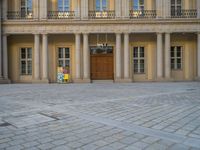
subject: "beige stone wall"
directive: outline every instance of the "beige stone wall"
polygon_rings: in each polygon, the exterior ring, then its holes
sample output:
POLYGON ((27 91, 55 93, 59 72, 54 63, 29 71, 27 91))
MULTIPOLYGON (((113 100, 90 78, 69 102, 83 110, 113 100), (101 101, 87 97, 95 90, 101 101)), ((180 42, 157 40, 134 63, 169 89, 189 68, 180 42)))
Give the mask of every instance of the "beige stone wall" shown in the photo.
POLYGON ((195 35, 193 34, 173 34, 171 37, 171 45, 174 46, 182 46, 183 48, 183 64, 182 70, 171 70, 171 75, 172 79, 176 80, 194 80, 196 76, 197 72, 197 60, 196 56, 197 52, 197 40, 195 35))
POLYGON ((130 39, 130 49, 131 53, 130 57, 131 61, 131 68, 130 66, 131 75, 133 79, 133 81, 154 81, 156 78, 156 34, 131 34, 130 39), (143 74, 134 74, 133 69, 133 47, 139 47, 137 46, 141 46, 145 48, 145 73, 143 74))

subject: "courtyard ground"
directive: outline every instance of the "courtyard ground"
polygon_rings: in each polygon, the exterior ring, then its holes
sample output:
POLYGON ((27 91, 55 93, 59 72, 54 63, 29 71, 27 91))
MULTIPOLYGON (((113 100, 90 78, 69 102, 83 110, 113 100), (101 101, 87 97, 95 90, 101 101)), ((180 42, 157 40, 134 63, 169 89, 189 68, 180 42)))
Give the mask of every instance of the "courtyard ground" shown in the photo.
POLYGON ((200 150, 200 82, 174 82, 172 83, 142 83, 120 84, 107 83, 101 84, 52 84, 20 84, 0 85, 0 149, 24 149, 33 150, 37 149, 74 150, 139 150, 143 149, 148 150, 163 150, 167 149, 178 150, 200 150))

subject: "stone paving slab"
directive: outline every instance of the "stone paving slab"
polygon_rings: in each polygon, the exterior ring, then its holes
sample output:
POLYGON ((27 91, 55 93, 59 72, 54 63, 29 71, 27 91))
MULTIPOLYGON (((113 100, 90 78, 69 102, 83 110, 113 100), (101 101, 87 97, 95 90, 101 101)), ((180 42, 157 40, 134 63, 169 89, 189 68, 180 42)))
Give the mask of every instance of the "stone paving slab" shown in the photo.
POLYGON ((4 150, 9 149, 35 149, 94 150, 133 150, 137 149, 154 150, 166 150, 170 149, 174 150, 181 149, 196 150, 200 149, 200 83, 198 82, 178 83, 143 83, 121 84, 71 84, 61 85, 57 84, 43 85, 38 84, 30 85, 28 84, 0 85, 0 125, 3 123, 9 123, 0 126, 0 149, 4 150))

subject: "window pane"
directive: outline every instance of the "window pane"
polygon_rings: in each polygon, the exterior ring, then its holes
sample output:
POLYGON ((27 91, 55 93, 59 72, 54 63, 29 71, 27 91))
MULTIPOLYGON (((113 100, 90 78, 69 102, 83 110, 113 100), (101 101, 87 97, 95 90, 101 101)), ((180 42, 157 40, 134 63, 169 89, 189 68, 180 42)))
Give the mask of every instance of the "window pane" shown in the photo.
POLYGON ((61 48, 59 48, 59 52, 58 56, 59 58, 63 58, 63 49, 61 48))
POLYGON ((138 0, 133 0, 133 8, 134 10, 138 10, 139 3, 138 0))
POLYGON ((140 47, 140 57, 144 57, 144 47, 140 47))
POLYGON ((65 67, 70 67, 70 60, 65 60, 65 67))
POLYGON ((134 47, 134 58, 138 58, 138 47, 134 47))
POLYGON ((21 74, 26 74, 26 61, 21 61, 21 74))
POLYGON ((28 69, 28 74, 31 75, 32 73, 32 61, 28 61, 28 65, 27 63, 28 67, 27 65, 28 69))
POLYGON ((171 0, 171 5, 175 5, 175 0, 171 0))
POLYGON ((144 0, 140 0, 139 3, 139 5, 144 5, 144 0))
POLYGON ((107 10, 107 0, 102 0, 102 8, 103 6, 102 10, 107 10))
POLYGON ((70 53, 69 48, 65 48, 65 58, 70 58, 70 53))
POLYGON ((32 0, 27 0, 27 9, 28 11, 32 11, 32 0))
POLYGON ((182 64, 181 63, 179 64, 178 62, 177 67, 177 69, 182 69, 182 64))
POLYGON ((25 59, 26 57, 26 50, 27 49, 23 48, 21 50, 21 59, 25 59))
POLYGON ((29 48, 27 50, 27 57, 30 59, 32 59, 32 50, 33 49, 29 48))
POLYGON ((63 65, 63 60, 60 60, 58 61, 59 65, 58 63, 59 67, 63 67, 64 63, 63 65))
POLYGON ((96 10, 99 11, 100 11, 100 0, 96 0, 96 10))
POLYGON ((181 59, 177 59, 177 63, 181 63, 181 59))

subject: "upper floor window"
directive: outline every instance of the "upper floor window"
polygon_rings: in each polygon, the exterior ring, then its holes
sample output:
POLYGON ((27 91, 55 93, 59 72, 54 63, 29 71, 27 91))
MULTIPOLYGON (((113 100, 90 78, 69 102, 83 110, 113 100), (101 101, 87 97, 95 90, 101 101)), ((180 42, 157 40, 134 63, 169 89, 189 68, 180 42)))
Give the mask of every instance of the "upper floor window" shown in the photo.
POLYGON ((32 0, 21 0, 21 10, 22 14, 26 14, 25 15, 29 14, 32 10, 32 0))
POLYGON ((132 9, 135 10, 144 10, 144 0, 132 0, 133 5, 132 3, 132 9))
POLYGON ((103 11, 107 10, 107 0, 96 0, 96 10, 99 11, 103 11))
POLYGON ((58 11, 70 11, 70 0, 58 0, 58 11))
POLYGON ((170 14, 174 16, 175 15, 181 15, 182 3, 182 1, 180 0, 171 0, 171 13, 173 14, 170 14))
POLYGON ((173 46, 175 47, 171 47, 171 69, 176 69, 174 70, 181 69, 182 69, 182 47, 180 46, 173 46))

